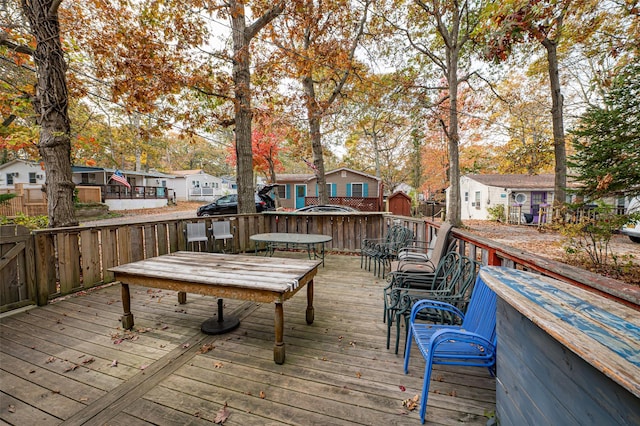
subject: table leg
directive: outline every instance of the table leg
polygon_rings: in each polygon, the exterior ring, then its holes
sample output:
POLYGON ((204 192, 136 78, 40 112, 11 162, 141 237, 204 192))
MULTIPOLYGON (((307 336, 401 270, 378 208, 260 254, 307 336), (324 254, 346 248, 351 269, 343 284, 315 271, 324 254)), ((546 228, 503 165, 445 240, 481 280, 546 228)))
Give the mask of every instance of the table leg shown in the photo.
POLYGON ((313 288, 314 284, 312 279, 307 285, 307 302, 306 317, 306 321, 308 324, 312 324, 314 320, 313 296, 313 288))
POLYGON ((124 313, 121 319, 123 329, 132 329, 134 324, 134 320, 130 308, 130 294, 129 285, 121 282, 121 292, 123 308, 124 313))
POLYGON ((240 324, 239 318, 235 316, 224 317, 223 309, 224 305, 223 299, 220 298, 217 300, 218 310, 217 318, 215 317, 208 319, 201 324, 201 331, 206 334, 213 335, 222 334, 236 329, 240 324))
POLYGON ((274 360, 276 364, 283 364, 285 360, 285 344, 283 340, 284 319, 283 316, 283 303, 275 303, 275 333, 274 356, 274 360))

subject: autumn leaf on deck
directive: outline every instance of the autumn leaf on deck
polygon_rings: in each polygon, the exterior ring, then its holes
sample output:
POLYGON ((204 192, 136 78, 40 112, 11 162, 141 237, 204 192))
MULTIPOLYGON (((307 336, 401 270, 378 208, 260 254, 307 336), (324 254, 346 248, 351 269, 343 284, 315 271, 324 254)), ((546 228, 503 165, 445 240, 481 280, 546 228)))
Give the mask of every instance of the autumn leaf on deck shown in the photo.
POLYGON ((77 369, 78 367, 78 365, 74 365, 76 364, 69 366, 66 368, 65 368, 64 372, 69 372, 77 369))
POLYGON ((8 407, 8 411, 11 413, 15 413, 16 412, 16 408, 15 405, 10 404, 8 407))
POLYGON ((413 398, 408 398, 410 399, 403 400, 402 405, 406 407, 409 411, 413 411, 417 406, 421 396, 416 394, 413 398))
POLYGON ((117 360, 113 360, 110 366, 113 367, 117 367, 118 363, 118 361, 117 360))
POLYGON ((264 399, 266 396, 264 392, 265 391, 260 391, 260 394, 259 395, 261 399, 264 399))
POLYGON ((221 368, 223 367, 223 363, 219 362, 215 362, 217 363, 214 363, 214 368, 221 368))
POLYGON ((206 344, 202 345, 198 351, 198 353, 203 354, 208 352, 214 349, 215 347, 214 345, 210 343, 211 344, 206 344))
POLYGON ((223 423, 227 420, 230 415, 230 411, 227 409, 227 405, 225 404, 218 412, 214 420, 214 423, 218 424, 222 424, 223 423))
POLYGON ((96 359, 92 357, 88 359, 82 361, 82 364, 86 365, 87 364, 93 363, 95 360, 96 359))
POLYGON ((362 373, 360 372, 356 372, 356 376, 359 380, 362 376, 362 373))

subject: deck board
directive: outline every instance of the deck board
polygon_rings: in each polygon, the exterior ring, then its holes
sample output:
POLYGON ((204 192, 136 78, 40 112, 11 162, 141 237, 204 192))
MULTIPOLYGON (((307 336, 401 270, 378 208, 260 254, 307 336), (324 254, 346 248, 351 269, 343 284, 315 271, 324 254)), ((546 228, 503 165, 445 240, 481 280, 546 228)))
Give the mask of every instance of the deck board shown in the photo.
MULTIPOLYGON (((131 286, 132 310, 136 317, 136 328, 126 337, 118 322, 122 311, 119 285, 106 286, 36 309, 0 318, 0 421, 16 425, 49 424, 141 425, 148 424, 211 424, 224 404, 231 414, 224 425, 267 424, 419 424, 418 411, 408 412, 401 402, 421 392, 424 363, 420 356, 413 355, 408 376, 402 370, 403 357, 386 348, 386 325, 382 323, 382 289, 387 283, 359 267, 359 257, 330 255, 315 279, 315 323, 307 325, 305 319, 306 297, 297 294, 284 305, 286 360, 282 366, 273 362, 274 305, 225 299, 225 312, 241 316, 241 326, 231 333, 210 337, 199 332, 200 323, 215 313, 215 298, 189 293, 186 305, 178 305, 176 292, 131 286), (65 372, 74 363, 78 368, 65 372), (94 362, 81 364, 92 357, 94 362)), ((426 416, 429 424, 455 425, 459 423, 485 425, 485 414, 495 411, 495 382, 483 368, 436 367, 426 416)), ((278 252, 275 256, 304 258, 307 254, 278 252)))

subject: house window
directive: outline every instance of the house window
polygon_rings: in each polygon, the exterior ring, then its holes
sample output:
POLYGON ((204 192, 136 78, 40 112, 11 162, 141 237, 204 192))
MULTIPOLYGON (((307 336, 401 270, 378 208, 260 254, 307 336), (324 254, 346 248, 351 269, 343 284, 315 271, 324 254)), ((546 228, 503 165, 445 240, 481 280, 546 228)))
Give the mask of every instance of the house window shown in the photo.
POLYGON ((476 210, 480 210, 481 206, 481 193, 480 191, 476 191, 475 194, 475 206, 476 210))
POLYGON ((464 201, 467 202, 469 201, 469 194, 470 193, 466 192, 464 194, 464 201))
POLYGON ((363 197, 363 184, 361 183, 352 183, 352 189, 351 196, 354 197, 363 197))
POLYGON ((34 172, 29 172, 29 183, 31 184, 35 184, 36 182, 36 173, 34 172))
POLYGON ((82 173, 81 176, 81 183, 84 184, 88 184, 89 182, 89 174, 87 173, 82 173))
POLYGON ((7 185, 13 185, 14 183, 14 177, 12 173, 7 173, 7 185))
POLYGON ((200 186, 200 181, 192 181, 192 186, 196 188, 199 188, 200 186))
POLYGON ((335 196, 332 193, 332 185, 331 183, 327 183, 326 186, 326 191, 329 197, 335 196))
POLYGON ((286 197, 286 186, 284 185, 279 185, 275 188, 277 188, 277 193, 279 198, 281 199, 285 199, 286 197))

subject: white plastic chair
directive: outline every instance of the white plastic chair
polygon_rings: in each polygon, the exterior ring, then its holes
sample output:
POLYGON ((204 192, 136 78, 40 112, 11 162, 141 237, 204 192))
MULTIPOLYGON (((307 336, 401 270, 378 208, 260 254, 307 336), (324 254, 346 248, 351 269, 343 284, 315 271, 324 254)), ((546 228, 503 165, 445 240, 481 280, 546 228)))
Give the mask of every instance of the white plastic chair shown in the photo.
POLYGON ((195 223, 187 223, 186 235, 187 243, 187 249, 191 242, 193 250, 193 243, 199 242, 205 242, 205 249, 208 253, 208 242, 209 240, 206 233, 206 224, 203 222, 199 222, 195 223))
POLYGON ((234 236, 231 232, 231 226, 230 221, 214 221, 211 228, 213 240, 214 248, 215 246, 216 240, 222 240, 222 252, 225 253, 226 243, 226 239, 231 239, 233 245, 233 240, 234 236))

